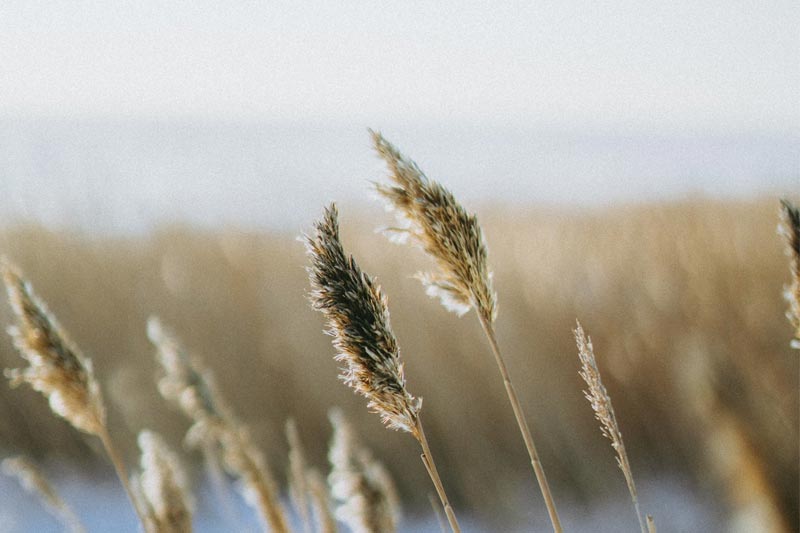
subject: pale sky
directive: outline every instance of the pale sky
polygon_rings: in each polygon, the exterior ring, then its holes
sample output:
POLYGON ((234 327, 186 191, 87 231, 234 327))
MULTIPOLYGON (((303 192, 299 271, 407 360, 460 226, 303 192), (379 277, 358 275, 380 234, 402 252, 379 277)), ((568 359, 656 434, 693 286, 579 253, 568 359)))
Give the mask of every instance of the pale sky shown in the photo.
POLYGON ((800 115, 800 3, 795 0, 762 1, 673 1, 665 2, 573 0, 546 2, 405 1, 401 2, 308 0, 211 2, 4 0, 0 5, 0 116, 74 116, 243 118, 292 120, 355 119, 371 125, 391 120, 426 121, 458 120, 567 126, 624 127, 675 132, 688 130, 784 132, 797 131, 800 115))

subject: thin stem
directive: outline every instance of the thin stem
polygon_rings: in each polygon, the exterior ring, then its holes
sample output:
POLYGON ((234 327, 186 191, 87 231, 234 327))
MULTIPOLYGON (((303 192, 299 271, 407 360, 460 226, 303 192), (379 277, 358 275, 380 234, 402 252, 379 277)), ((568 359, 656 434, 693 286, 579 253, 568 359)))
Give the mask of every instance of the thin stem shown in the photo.
POLYGON ((482 327, 489 341, 504 383, 507 394, 528 452, 535 475, 541 491, 543 495, 549 516, 555 533, 562 533, 562 528, 547 480, 526 421, 523 411, 508 373, 505 363, 498 346, 494 330, 491 324, 483 317, 481 313, 477 313, 482 327))
POLYGON ((649 533, 639 506, 638 495, 634 482, 631 469, 625 449, 624 443, 620 442, 620 449, 618 453, 621 459, 620 462, 620 466, 626 480, 631 497, 639 523, 641 532, 644 533, 649 533))
POLYGON ((432 456, 422 425, 421 418, 417 417, 415 431, 414 433, 422 448, 423 452, 421 458, 430 476, 441 502, 451 529, 453 533, 460 533, 460 528, 454 512, 445 492, 442 482, 432 456))
POLYGON ((143 527, 147 529, 146 521, 145 517, 140 509, 129 482, 127 470, 119 453, 112 441, 107 428, 104 425, 98 435, 109 457, 128 497, 143 527))
POLYGON ((268 524, 272 531, 279 533, 288 533, 289 529, 280 507, 280 503, 268 481, 264 479, 255 463, 250 457, 245 454, 245 460, 248 464, 246 469, 253 477, 253 482, 248 488, 255 491, 256 506, 261 514, 264 521, 268 524))

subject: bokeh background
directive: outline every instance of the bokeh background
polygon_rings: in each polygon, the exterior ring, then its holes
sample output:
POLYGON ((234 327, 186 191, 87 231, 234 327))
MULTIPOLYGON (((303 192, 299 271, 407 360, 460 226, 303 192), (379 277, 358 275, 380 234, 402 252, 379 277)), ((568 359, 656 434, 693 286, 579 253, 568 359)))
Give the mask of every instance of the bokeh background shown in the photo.
MULTIPOLYGON (((224 395, 250 428, 283 483, 287 449, 282 428, 287 416, 295 417, 313 462, 325 469, 329 406, 340 405, 399 483, 405 510, 404 531, 437 530, 425 493, 431 489, 413 440, 387 431, 340 382, 321 318, 308 309, 304 249, 296 240, 331 200, 340 203, 345 244, 386 290, 412 393, 424 396, 429 438, 459 515, 473 531, 547 531, 548 521, 499 378, 474 315, 457 318, 429 299, 411 275, 430 266, 422 253, 393 245, 373 230, 393 222, 371 195, 369 181, 384 179, 386 170, 371 150, 367 128, 379 129, 479 216, 485 230, 499 295, 498 333, 569 531, 635 530, 625 483, 583 397, 571 329, 578 317, 591 337, 626 440, 644 509, 656 517, 660 531, 797 531, 798 527, 798 352, 791 353, 782 289, 790 277, 776 229, 778 198, 800 199, 800 6, 792 2, 595 3, 572 0, 555 4, 461 2, 351 3, 139 3, 3 2, 0 14, 0 251, 18 264, 94 364, 108 397, 112 427, 130 465, 136 463, 135 434, 146 426, 162 433, 178 450, 188 424, 156 394, 154 351, 145 338, 146 317, 158 313, 215 372, 224 395)), ((50 415, 40 395, 0 388, 0 453, 26 453, 41 463, 92 530, 136 530, 135 519, 95 444, 50 415)), ((0 531, 58 531, 58 525, 5 476, 0 479, 0 531)), ((201 498, 198 530, 228 530, 206 490, 199 456, 182 450, 201 498)), ((2 367, 21 364, 7 337, 0 341, 2 367)), ((256 526, 242 505, 242 530, 256 526)), ((11 323, 10 308, 1 304, 0 322, 11 323)))

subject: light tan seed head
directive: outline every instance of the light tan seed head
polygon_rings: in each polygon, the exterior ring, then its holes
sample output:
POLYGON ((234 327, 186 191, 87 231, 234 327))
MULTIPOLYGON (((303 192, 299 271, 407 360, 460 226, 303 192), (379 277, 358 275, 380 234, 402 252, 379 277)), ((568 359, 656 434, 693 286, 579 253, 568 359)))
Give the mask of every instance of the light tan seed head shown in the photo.
POLYGON ((601 424, 601 430, 604 436, 611 439, 613 449, 619 453, 622 446, 622 437, 616 419, 611 401, 606 389, 603 385, 594 354, 592 343, 590 338, 586 336, 582 327, 579 322, 574 332, 580 360, 582 367, 580 371, 580 375, 588 386, 588 390, 584 391, 584 395, 590 403, 597 419, 601 424))
POLYGON ((378 132, 371 132, 376 150, 389 166, 391 185, 376 184, 376 191, 387 201, 387 207, 396 213, 402 227, 388 230, 391 235, 400 240, 409 237, 425 250, 436 262, 438 269, 436 273, 424 273, 419 275, 430 296, 438 297, 447 309, 462 315, 473 307, 489 323, 493 322, 497 314, 496 294, 492 285, 492 274, 487 265, 487 249, 482 230, 475 215, 469 214, 456 200, 450 192, 438 183, 427 178, 416 163, 406 158, 378 132))
POLYGON ((778 231, 784 236, 786 243, 786 252, 790 259, 791 282, 784 293, 789 305, 787 316, 795 330, 792 347, 800 350, 800 210, 785 199, 781 201, 781 223, 778 231))
POLYGON ((192 504, 189 493, 187 480, 176 456, 167 446, 161 437, 151 431, 145 430, 138 435, 138 442, 141 452, 140 462, 142 471, 134 485, 138 488, 138 499, 146 517, 146 527, 149 533, 183 533, 192 531, 192 504))
POLYGON ((174 404, 189 418, 195 423, 191 431, 193 444, 201 444, 211 438, 208 426, 218 419, 231 418, 229 410, 217 391, 210 371, 204 368, 199 361, 189 356, 174 333, 162 324, 158 317, 151 316, 147 323, 147 336, 156 349, 156 357, 163 371, 157 383, 159 391, 164 398, 174 404))
POLYGON ((619 467, 623 472, 642 532, 646 533, 646 524, 639 507, 638 496, 622 435, 618 424, 610 397, 603 383, 598 369, 591 339, 585 333, 580 323, 578 321, 574 333, 582 367, 579 373, 589 387, 584 393, 592 408, 598 421, 600 421, 602 434, 609 439, 617 455, 616 459, 619 467))
POLYGON ((20 484, 26 491, 39 497, 49 512, 55 516, 71 533, 84 533, 85 529, 75 514, 45 477, 36 465, 23 456, 17 456, 4 459, 0 467, 5 474, 17 478, 20 484))
POLYGON ((323 219, 315 224, 315 234, 305 238, 310 264, 308 270, 312 289, 310 295, 312 306, 325 315, 337 354, 335 359, 343 364, 341 378, 346 384, 369 400, 368 407, 379 415, 388 427, 410 432, 415 435, 421 401, 407 392, 403 367, 398 346, 391 327, 387 301, 376 282, 360 269, 353 258, 346 255, 340 240, 336 206, 332 204, 325 212, 323 219))
POLYGON ((393 481, 383 466, 372 458, 371 454, 358 443, 353 430, 340 411, 332 410, 329 416, 335 430, 329 451, 329 458, 332 468, 329 478, 332 496, 337 502, 336 517, 347 525, 354 533, 382 533, 395 531, 399 518, 399 502, 393 481))
POLYGON ((218 454, 226 471, 238 480, 240 489, 248 503, 258 511, 262 520, 271 530, 279 533, 288 531, 285 515, 278 498, 278 489, 265 458, 253 442, 247 429, 233 414, 216 389, 212 373, 204 368, 200 361, 191 357, 185 352, 177 338, 155 318, 148 320, 148 336, 157 350, 157 358, 165 372, 158 383, 161 394, 168 400, 176 404, 193 422, 184 440, 191 447, 204 447, 218 454))
POLYGON ((8 329, 16 348, 29 365, 23 369, 6 369, 5 374, 11 381, 12 386, 27 383, 48 398, 51 410, 68 421, 76 428, 87 433, 97 435, 103 430, 106 414, 98 382, 94 376, 91 360, 82 355, 77 346, 73 344, 42 301, 35 295, 30 285, 15 267, 3 259, 0 266, 12 309, 18 323, 8 329))

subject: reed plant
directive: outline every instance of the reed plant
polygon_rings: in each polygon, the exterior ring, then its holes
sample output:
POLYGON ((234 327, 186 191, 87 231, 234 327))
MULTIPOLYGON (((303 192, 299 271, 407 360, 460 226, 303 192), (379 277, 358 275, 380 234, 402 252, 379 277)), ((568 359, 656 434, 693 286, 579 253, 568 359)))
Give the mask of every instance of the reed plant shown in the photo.
POLYGON ((791 343, 792 348, 800 349, 800 210, 787 200, 781 200, 781 207, 779 231, 785 239, 786 247, 786 254, 789 258, 791 280, 784 293, 789 306, 787 317, 794 330, 794 338, 791 343))
POLYGON ((196 358, 191 358, 184 350, 176 336, 163 326, 157 317, 151 317, 148 323, 148 336, 156 348, 157 358, 161 365, 163 374, 159 381, 159 390, 165 399, 178 406, 193 423, 186 435, 186 444, 204 450, 208 454, 218 454, 221 461, 227 471, 238 480, 246 500, 259 513, 265 528, 275 533, 288 533, 289 527, 285 512, 279 498, 278 486, 263 455, 252 440, 249 431, 233 414, 216 389, 211 371, 202 369, 202 363, 196 358))
POLYGON ((312 306, 325 315, 337 354, 335 359, 343 365, 341 379, 358 393, 368 399, 368 408, 379 415, 387 428, 409 432, 422 447, 422 460, 436 489, 452 530, 459 533, 460 528, 437 469, 425 434, 420 414, 422 400, 413 396, 407 389, 403 364, 395 337, 391 327, 387 300, 375 280, 362 271, 352 256, 346 255, 340 239, 337 208, 333 204, 325 209, 323 218, 315 224, 315 234, 305 236, 307 252, 310 259, 309 274, 312 289, 310 295, 312 306))
MULTIPOLYGON (((578 321, 574 333, 581 365, 580 375, 589 389, 583 391, 595 414, 595 418, 601 423, 601 433, 610 440, 612 447, 617 455, 617 464, 623 473, 639 524, 641 533, 648 533, 648 526, 640 509, 638 495, 621 431, 618 424, 611 399, 602 381, 600 373, 595 356, 591 338, 586 335, 580 323, 578 321)), ((652 521, 652 517, 648 517, 648 523, 652 521)))
POLYGON ((149 430, 143 430, 138 437, 138 442, 141 452, 141 473, 133 478, 132 486, 138 501, 138 505, 145 515, 145 533, 192 533, 193 503, 188 486, 188 481, 178 458, 159 435, 149 430))
POLYGON ((554 531, 560 533, 562 527, 551 491, 523 410, 497 341, 494 325, 497 314, 496 294, 492 284, 492 274, 488 266, 488 253, 482 229, 475 215, 469 214, 448 190, 425 175, 417 164, 404 156, 378 132, 370 131, 376 151, 389 167, 391 185, 376 184, 376 192, 386 200, 387 207, 397 215, 400 227, 388 228, 387 232, 395 241, 404 242, 410 239, 435 260, 437 271, 417 274, 430 296, 439 298, 445 308, 461 316, 474 308, 491 348, 543 497, 554 531))
POLYGON ((83 355, 21 274, 8 260, 4 259, 0 263, 0 269, 17 323, 8 330, 20 355, 28 362, 29 366, 23 369, 7 369, 4 373, 14 387, 26 383, 46 397, 52 412, 69 422, 76 429, 99 438, 109 457, 124 488, 141 522, 145 525, 145 516, 139 508, 129 483, 127 469, 120 453, 113 442, 107 425, 105 404, 99 383, 95 376, 91 360, 83 355))

